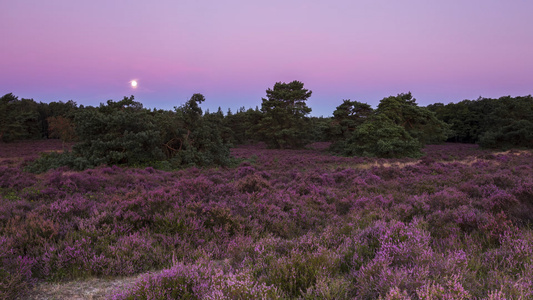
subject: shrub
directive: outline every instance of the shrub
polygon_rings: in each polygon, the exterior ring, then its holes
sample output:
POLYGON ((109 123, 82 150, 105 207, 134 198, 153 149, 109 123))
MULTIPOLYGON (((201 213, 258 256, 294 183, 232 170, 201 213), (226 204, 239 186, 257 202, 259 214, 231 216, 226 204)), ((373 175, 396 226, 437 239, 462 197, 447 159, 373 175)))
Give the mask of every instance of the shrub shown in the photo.
POLYGON ((258 192, 264 189, 269 189, 271 186, 269 182, 262 177, 258 175, 254 174, 255 175, 248 175, 242 179, 237 182, 237 188, 240 192, 245 193, 249 193, 258 192))
MULTIPOLYGON (((21 256, 8 258, 0 256, 0 262, 2 263, 0 266, 0 299, 14 299, 26 296, 28 292, 34 284, 35 280, 32 276, 32 268, 34 265, 34 260, 30 258, 21 256)), ((2 250, 2 245, 0 244, 0 250, 2 250)), ((0 240, 0 243, 4 242, 0 240)))
POLYGON ((119 165, 138 166, 153 165, 168 169, 194 165, 201 166, 228 166, 231 162, 228 145, 222 139, 220 131, 215 122, 202 117, 202 110, 197 105, 206 99, 200 94, 194 94, 186 104, 178 108, 174 112, 156 111, 152 112, 143 108, 141 103, 133 101, 133 96, 117 102, 111 100, 97 108, 91 107, 80 109, 75 113, 74 118, 75 127, 78 143, 72 147, 72 152, 48 154, 43 156, 28 166, 26 170, 37 173, 62 166, 66 166, 74 170, 80 170, 101 165, 119 165))
POLYGON ((409 157, 418 157, 422 155, 421 150, 422 146, 420 142, 414 138, 402 127, 383 117, 376 117, 375 120, 366 122, 359 126, 346 141, 342 151, 343 155, 354 156, 362 156, 390 158, 409 157))

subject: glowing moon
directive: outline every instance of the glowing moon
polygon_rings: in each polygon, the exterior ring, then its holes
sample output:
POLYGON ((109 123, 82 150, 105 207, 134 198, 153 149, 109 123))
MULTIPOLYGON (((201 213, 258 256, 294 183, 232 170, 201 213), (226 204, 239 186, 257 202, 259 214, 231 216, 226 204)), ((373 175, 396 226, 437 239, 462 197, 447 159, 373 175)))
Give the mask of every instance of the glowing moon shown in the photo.
POLYGON ((132 80, 131 82, 131 86, 134 88, 137 87, 138 84, 136 80, 132 80))

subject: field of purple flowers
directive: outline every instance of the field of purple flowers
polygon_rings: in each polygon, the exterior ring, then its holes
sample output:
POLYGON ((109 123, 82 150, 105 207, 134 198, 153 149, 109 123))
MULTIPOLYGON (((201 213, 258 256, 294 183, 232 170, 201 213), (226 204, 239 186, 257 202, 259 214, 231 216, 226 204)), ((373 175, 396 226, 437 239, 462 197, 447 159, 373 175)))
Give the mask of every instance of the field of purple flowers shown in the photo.
POLYGON ((325 152, 326 144, 316 144, 308 150, 270 150, 256 145, 232 149, 232 155, 243 160, 237 168, 191 169, 169 172, 147 168, 101 167, 80 172, 59 169, 36 175, 22 171, 24 164, 35 157, 35 144, 22 143, 15 152, 2 149, 0 160, 0 298, 11 298, 32 292, 32 286, 39 281, 66 281, 80 278, 125 276, 148 273, 131 288, 111 295, 110 299, 486 299, 532 299, 533 295, 533 157, 532 151, 513 151, 502 153, 480 150, 475 145, 453 144, 426 147, 423 159, 379 159, 335 157, 325 152))

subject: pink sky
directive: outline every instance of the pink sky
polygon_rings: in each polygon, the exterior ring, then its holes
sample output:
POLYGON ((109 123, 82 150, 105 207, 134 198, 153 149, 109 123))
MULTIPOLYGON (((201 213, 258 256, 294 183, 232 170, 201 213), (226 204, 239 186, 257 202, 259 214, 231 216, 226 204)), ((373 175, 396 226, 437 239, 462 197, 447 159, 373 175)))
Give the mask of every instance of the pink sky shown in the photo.
POLYGON ((119 100, 132 94, 147 107, 171 109, 182 104, 195 92, 204 94, 207 100, 201 107, 212 110, 220 106, 224 110, 260 106, 266 90, 278 81, 300 80, 314 93, 307 103, 313 110, 312 115, 330 115, 343 99, 352 99, 376 106, 383 97, 411 91, 421 106, 437 102, 456 102, 480 97, 519 96, 533 94, 533 0, 447 0, 394 0, 336 1, 286 0, 282 1, 218 0, 160 0, 156 1, 120 0, 73 1, 69 0, 19 0, 0 2, 0 94, 13 93, 18 96, 44 102, 75 100, 78 104, 96 105, 109 99, 119 100), (133 90, 129 84, 132 79, 138 80, 139 86, 133 90))

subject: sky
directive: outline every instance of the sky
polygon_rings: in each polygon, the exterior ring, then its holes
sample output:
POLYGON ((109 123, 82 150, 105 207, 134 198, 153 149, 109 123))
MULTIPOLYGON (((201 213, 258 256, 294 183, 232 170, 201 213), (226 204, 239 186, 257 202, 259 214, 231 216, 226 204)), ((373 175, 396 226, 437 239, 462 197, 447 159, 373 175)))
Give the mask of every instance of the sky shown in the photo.
POLYGON ((82 105, 98 105, 110 99, 118 101, 131 94, 147 108, 172 109, 183 104, 195 93, 201 93, 207 98, 201 107, 212 111, 220 107, 223 111, 260 106, 266 90, 278 82, 300 81, 313 93, 307 102, 313 116, 330 116, 343 99, 350 99, 376 106, 382 98, 411 91, 420 106, 438 102, 446 103, 482 97, 521 96, 533 94, 533 0, 332 0, 326 1, 304 0, 276 0, 262 1, 240 0, 160 0, 156 1, 124 0, 99 0, 83 1, 61 0, 0 0, 0 94, 12 93, 20 98, 31 98, 38 102, 64 101, 73 100, 82 105), (137 88, 130 85, 133 79, 138 82, 137 88))

